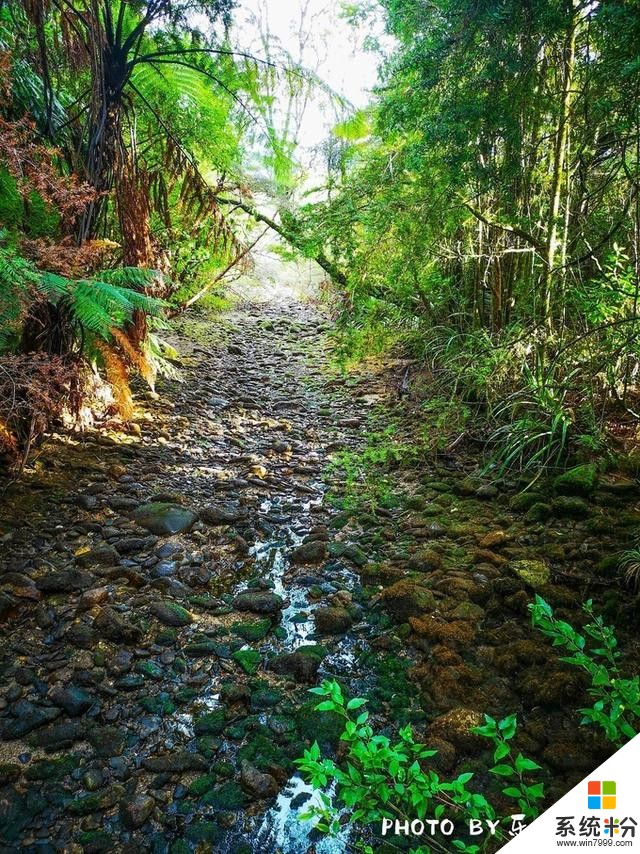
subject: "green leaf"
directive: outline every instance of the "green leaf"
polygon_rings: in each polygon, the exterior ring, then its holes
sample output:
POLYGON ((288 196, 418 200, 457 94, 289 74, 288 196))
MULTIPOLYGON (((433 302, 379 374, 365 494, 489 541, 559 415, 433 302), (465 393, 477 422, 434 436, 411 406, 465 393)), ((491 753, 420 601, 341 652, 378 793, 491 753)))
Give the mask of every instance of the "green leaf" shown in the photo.
POLYGON ((506 777, 513 776, 515 773, 514 769, 510 766, 503 764, 499 764, 490 769, 490 772, 498 776, 502 776, 506 777))

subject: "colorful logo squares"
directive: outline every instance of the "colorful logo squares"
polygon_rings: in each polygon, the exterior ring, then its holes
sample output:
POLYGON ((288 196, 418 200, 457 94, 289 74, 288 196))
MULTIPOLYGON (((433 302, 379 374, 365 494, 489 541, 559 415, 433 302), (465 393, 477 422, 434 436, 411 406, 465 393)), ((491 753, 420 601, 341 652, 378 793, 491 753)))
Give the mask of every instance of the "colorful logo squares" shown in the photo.
POLYGON ((588 809, 593 810, 601 810, 616 809, 616 781, 588 781, 588 809))

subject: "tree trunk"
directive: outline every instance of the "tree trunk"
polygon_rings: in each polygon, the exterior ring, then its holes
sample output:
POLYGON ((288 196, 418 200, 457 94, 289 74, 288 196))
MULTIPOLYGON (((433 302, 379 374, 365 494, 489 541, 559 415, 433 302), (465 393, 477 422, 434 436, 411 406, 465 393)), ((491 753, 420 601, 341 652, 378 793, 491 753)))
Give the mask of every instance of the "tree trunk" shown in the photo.
POLYGON ((550 330, 553 326, 553 273, 558 252, 562 250, 561 243, 564 238, 559 239, 559 219, 562 191, 562 183, 567 155, 570 123, 570 113, 573 94, 572 90, 575 66, 575 52, 578 17, 573 1, 571 0, 571 17, 563 49, 563 61, 562 66, 563 82, 553 154, 552 167, 552 175, 547 222, 542 294, 543 298, 543 321, 550 330))

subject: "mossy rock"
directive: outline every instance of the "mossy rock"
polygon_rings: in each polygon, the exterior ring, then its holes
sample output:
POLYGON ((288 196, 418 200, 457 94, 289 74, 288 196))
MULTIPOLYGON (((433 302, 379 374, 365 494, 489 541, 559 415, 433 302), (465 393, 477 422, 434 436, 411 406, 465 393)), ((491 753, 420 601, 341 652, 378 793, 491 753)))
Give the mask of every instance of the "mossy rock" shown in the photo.
POLYGON ((176 691, 172 698, 178 703, 182 705, 187 704, 195 700, 198 695, 197 689, 187 686, 183 686, 176 691))
POLYGON ((242 809, 247 804, 247 797, 238 783, 234 781, 229 781, 216 788, 212 789, 201 799, 201 803, 215 810, 224 811, 229 811, 242 809))
POLYGON ((544 501, 544 495, 539 492, 523 492, 512 497, 509 503, 510 508, 515 511, 525 512, 538 502, 544 501))
POLYGON ((80 757, 76 755, 65 755, 58 758, 50 760, 39 760, 28 766, 25 772, 25 776, 28 780, 35 781, 60 781, 78 767, 80 763, 80 757))
POLYGON ((267 618, 251 622, 235 622, 230 629, 233 633, 247 642, 256 642, 264 639, 271 629, 271 620, 267 618))
POLYGON ((553 509, 551 505, 542 501, 537 501, 529 507, 525 515, 526 521, 539 522, 544 521, 550 518, 553 513, 553 509))
POLYGON ((124 787, 120 785, 113 785, 108 788, 99 792, 79 797, 73 800, 67 807, 68 812, 77 816, 84 816, 110 809, 114 806, 124 797, 125 793, 124 787))
POLYGON ((23 770, 22 766, 12 763, 4 763, 0 765, 0 787, 17 781, 22 776, 23 770))
POLYGON ((541 587, 549 583, 551 574, 549 567, 543 561, 537 560, 526 560, 519 560, 513 561, 508 565, 512 572, 528 585, 534 588, 541 587))
POLYGON ((587 502, 582 498, 576 496, 566 495, 561 495, 553 500, 551 505, 553 514, 558 517, 576 519, 585 519, 592 513, 591 508, 587 502))
POLYGON ((255 686, 252 682, 251 701, 251 706, 252 710, 261 710, 275 707, 283 698, 283 691, 264 682, 255 686))
POLYGON ((114 837, 105 831, 101 830, 89 830, 81 833, 78 838, 79 843, 87 854, 99 854, 102 852, 110 851, 115 849, 115 844, 114 837))
POLYGON ((162 692, 155 696, 144 697, 139 700, 139 704, 144 710, 150 714, 155 714, 163 716, 173 714, 176 710, 176 706, 171 697, 166 692, 162 692))
POLYGON ((300 737, 310 743, 317 741, 322 752, 334 751, 339 743, 344 727, 343 719, 336 712, 326 711, 315 711, 317 701, 313 700, 298 708, 296 715, 296 721, 300 737))
POLYGON ((211 759, 220 749, 222 745, 222 741, 218 737, 211 735, 207 735, 197 738, 196 744, 198 753, 207 759, 211 759))
POLYGON ((275 734, 263 727, 263 731, 250 735, 247 743, 240 748, 237 756, 240 761, 246 760, 252 765, 260 770, 267 770, 271 767, 276 766, 289 769, 291 765, 290 759, 286 755, 281 746, 275 742, 275 734))
POLYGON ((194 718, 194 731, 196 736, 219 735, 224 728, 226 723, 224 710, 220 709, 200 715, 194 718))
POLYGON ((201 820, 194 822, 185 829, 185 836, 188 841, 195 844, 202 843, 213 846, 220 842, 224 834, 222 828, 214 822, 201 820))
POLYGON ((150 679, 156 681, 162 680, 164 676, 163 668, 155 662, 150 660, 138 661, 135 667, 136 672, 143 676, 146 679, 150 679))
POLYGON ((589 496, 596 488, 598 481, 598 470, 595 463, 586 463, 572 468, 558 476, 553 481, 553 487, 559 494, 568 495, 589 496))
POLYGON ((217 782, 217 775, 213 774, 206 774, 195 779, 188 787, 189 794, 199 797, 205 795, 206 793, 214 788, 217 782))
POLYGON ((240 649, 233 653, 232 657, 239 665, 246 674, 251 675, 257 671, 261 662, 261 656, 258 651, 251 649, 240 649))

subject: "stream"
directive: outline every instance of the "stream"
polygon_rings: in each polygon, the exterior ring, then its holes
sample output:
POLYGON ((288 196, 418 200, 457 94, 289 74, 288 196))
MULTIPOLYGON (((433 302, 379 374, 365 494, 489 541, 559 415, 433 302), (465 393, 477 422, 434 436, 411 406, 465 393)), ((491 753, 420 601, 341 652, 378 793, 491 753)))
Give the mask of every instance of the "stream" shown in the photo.
POLYGON ((137 421, 126 431, 116 424, 55 434, 0 505, 0 625, 4 634, 0 658, 0 851, 54 854, 233 852, 237 854, 339 854, 353 839, 345 827, 339 839, 325 839, 299 817, 318 797, 296 773, 294 761, 315 739, 326 756, 336 756, 342 725, 333 713, 313 711, 317 700, 308 691, 325 678, 337 678, 349 696, 366 696, 373 726, 388 733, 407 723, 438 752, 433 765, 443 777, 471 770, 484 790, 492 757, 472 729, 485 715, 519 715, 519 749, 542 763, 549 797, 556 799, 611 753, 595 730, 575 726, 575 710, 586 702, 583 675, 562 662, 530 626, 527 607, 536 591, 543 594, 566 620, 580 621, 582 600, 591 597, 608 620, 614 615, 623 652, 637 654, 636 599, 611 582, 616 555, 640 525, 640 495, 636 478, 605 473, 588 493, 560 489, 549 483, 524 492, 516 477, 495 483, 480 473, 483 462, 473 450, 426 458, 417 466, 392 468, 376 493, 353 497, 343 473, 330 465, 338 452, 356 454, 390 423, 411 424, 416 415, 396 392, 405 364, 371 365, 344 377, 332 369, 330 325, 313 304, 274 300, 241 303, 222 317, 196 313, 175 324, 172 341, 183 359, 180 379, 162 380, 155 396, 139 388, 137 421))

